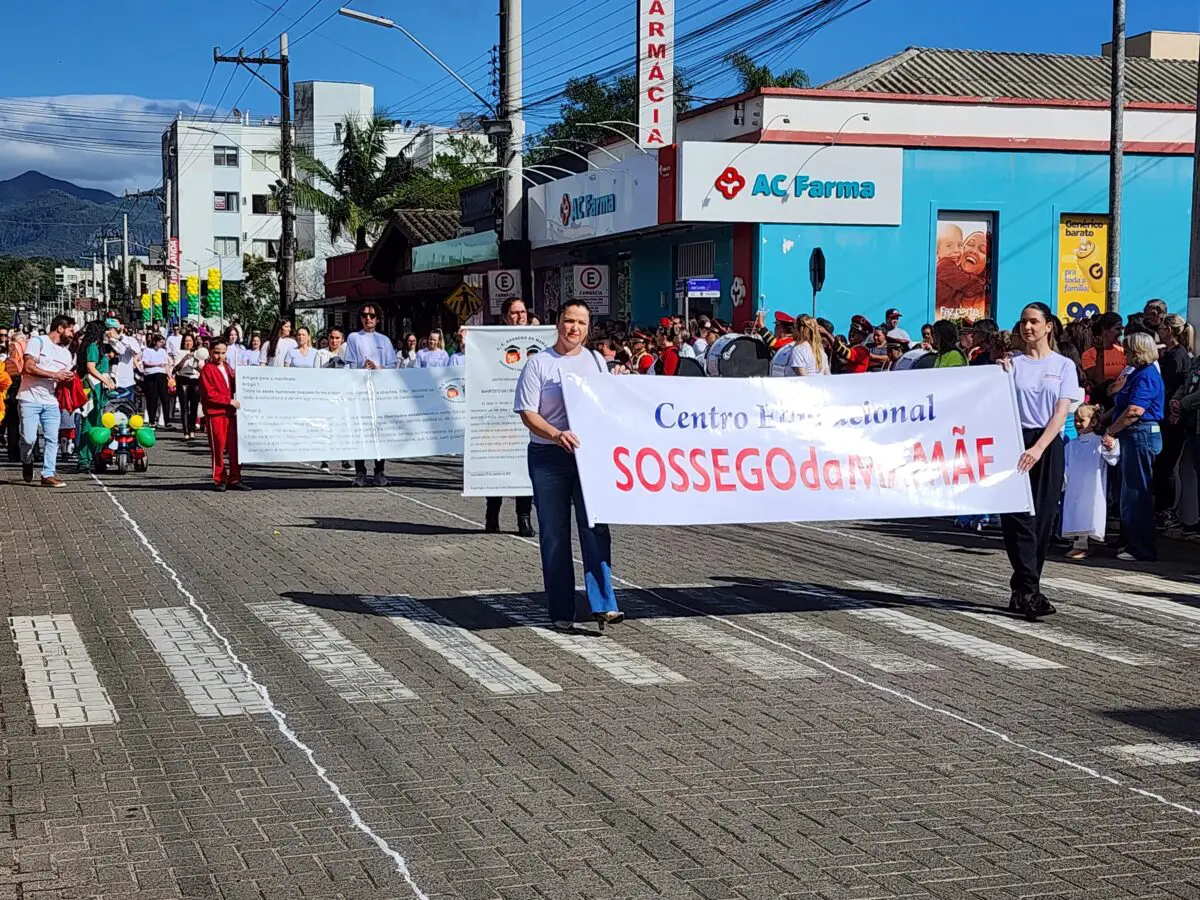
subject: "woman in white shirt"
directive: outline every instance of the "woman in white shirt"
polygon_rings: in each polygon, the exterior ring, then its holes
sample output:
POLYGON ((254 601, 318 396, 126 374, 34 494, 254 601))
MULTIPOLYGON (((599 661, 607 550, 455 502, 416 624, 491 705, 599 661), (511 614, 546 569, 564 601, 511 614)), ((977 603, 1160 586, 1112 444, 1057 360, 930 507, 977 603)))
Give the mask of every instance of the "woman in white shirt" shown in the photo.
POLYGON ((197 416, 199 405, 199 371, 201 363, 197 356, 195 338, 191 333, 182 336, 181 348, 175 356, 173 371, 176 384, 176 392, 179 402, 182 426, 185 440, 192 440, 197 430, 197 416))
POLYGON ((793 346, 789 366, 791 375, 799 376, 830 375, 829 359, 824 350, 819 325, 815 319, 807 315, 798 316, 794 326, 795 342, 793 346))
POLYGON ((261 354, 263 346, 261 335, 255 334, 250 339, 249 344, 242 350, 242 357, 239 364, 251 366, 259 366, 261 363, 261 354))
POLYGON ((165 338, 160 334, 155 334, 151 339, 149 347, 143 349, 141 356, 142 370, 144 378, 143 387, 147 404, 149 423, 153 428, 160 424, 160 415, 165 418, 168 408, 167 372, 170 364, 165 338))
POLYGON ((418 367, 418 342, 415 334, 409 333, 405 336, 403 346, 398 350, 397 357, 397 368, 405 369, 418 367))
POLYGON ((313 368, 317 367, 320 356, 319 351, 312 346, 310 334, 306 327, 300 326, 296 331, 297 346, 287 352, 284 362, 284 367, 292 367, 313 368))
POLYGON ((247 348, 242 345, 240 327, 232 323, 226 330, 224 336, 227 345, 226 360, 231 367, 235 368, 240 364, 244 363, 244 358, 247 348))
POLYGON ((267 341, 260 352, 260 366, 282 367, 289 351, 297 348, 297 342, 292 336, 292 323, 286 319, 280 319, 276 323, 271 332, 267 341))
POLYGON ((608 376, 608 368, 598 353, 585 348, 590 321, 590 309, 582 300, 569 300, 560 307, 557 325, 558 337, 554 346, 529 358, 518 380, 514 408, 529 431, 528 465, 539 523, 539 538, 544 586, 551 620, 556 631, 573 631, 575 608, 575 579, 571 539, 571 512, 573 506, 584 565, 587 597, 594 619, 602 626, 623 621, 612 587, 611 562, 611 537, 607 524, 589 526, 574 453, 581 441, 570 429, 562 391, 563 374, 576 374, 584 378, 608 376))
POLYGON ((444 348, 444 340, 441 330, 434 329, 427 338, 427 346, 417 352, 417 368, 443 368, 449 366, 449 357, 444 348))

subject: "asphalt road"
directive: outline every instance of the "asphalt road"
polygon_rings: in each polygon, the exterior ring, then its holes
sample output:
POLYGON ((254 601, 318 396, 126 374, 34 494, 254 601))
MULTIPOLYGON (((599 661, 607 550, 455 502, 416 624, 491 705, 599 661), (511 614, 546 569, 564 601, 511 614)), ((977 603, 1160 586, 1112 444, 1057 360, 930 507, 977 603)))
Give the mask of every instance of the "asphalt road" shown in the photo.
POLYGON ((1200 727, 1196 684, 1200 652, 1200 587, 1194 543, 1167 547, 1162 565, 1135 568, 1110 559, 1047 566, 1058 615, 1034 626, 1005 614, 1007 571, 997 531, 971 536, 938 522, 615 530, 615 565, 630 621, 599 636, 590 625, 566 637, 546 630, 536 542, 481 534, 482 501, 461 498, 458 461, 441 459, 388 464, 393 487, 354 491, 345 477, 298 465, 250 469, 251 495, 207 491, 207 449, 166 436, 146 475, 74 477, 62 492, 21 485, 16 467, 0 469, 0 573, 9 629, 0 641, 0 725, 3 743, 0 898, 463 898, 469 900, 880 898, 1200 898, 1200 727))

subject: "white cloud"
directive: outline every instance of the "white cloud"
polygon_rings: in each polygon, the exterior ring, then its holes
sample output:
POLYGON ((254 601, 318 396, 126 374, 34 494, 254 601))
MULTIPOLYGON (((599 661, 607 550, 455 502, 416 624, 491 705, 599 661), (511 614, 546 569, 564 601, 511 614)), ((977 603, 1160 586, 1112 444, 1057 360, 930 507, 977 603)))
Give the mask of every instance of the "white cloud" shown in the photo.
POLYGON ((98 95, 76 94, 38 97, 0 98, 0 179, 10 178, 30 169, 86 187, 100 188, 118 194, 124 191, 156 187, 161 177, 161 134, 179 111, 191 115, 196 108, 194 102, 114 94, 98 95))

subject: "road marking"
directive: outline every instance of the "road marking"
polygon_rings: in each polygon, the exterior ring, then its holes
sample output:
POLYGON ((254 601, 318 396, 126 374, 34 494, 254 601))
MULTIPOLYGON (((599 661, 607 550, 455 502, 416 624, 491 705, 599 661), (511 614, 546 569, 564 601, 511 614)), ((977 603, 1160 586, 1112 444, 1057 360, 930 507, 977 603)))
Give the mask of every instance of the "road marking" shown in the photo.
POLYGON ((688 682, 686 677, 606 637, 602 638, 595 635, 561 633, 546 627, 546 616, 535 605, 519 597, 480 597, 481 601, 550 643, 585 660, 616 680, 633 685, 644 685, 688 682))
POLYGON ((1200 584, 1195 583, 1175 581, 1151 574, 1123 574, 1110 576, 1110 580, 1129 584, 1136 587, 1171 594, 1195 597, 1200 597, 1200 584))
POLYGON ((204 607, 185 585, 179 573, 168 564, 160 552, 112 491, 102 480, 92 473, 91 477, 113 504, 134 535, 146 550, 155 564, 163 571, 189 606, 200 618, 205 626, 227 651, 230 658, 243 673, 246 683, 257 689, 263 699, 265 708, 275 722, 278 733, 302 754, 317 777, 345 810, 352 824, 366 837, 392 862, 395 871, 409 888, 416 900, 431 900, 415 880, 404 856, 396 850, 365 821, 348 796, 328 774, 328 770, 318 761, 315 753, 286 722, 286 714, 275 705, 266 686, 258 682, 249 666, 238 658, 228 638, 216 628, 204 607))
POLYGON ((510 656, 426 605, 407 597, 360 596, 359 600, 424 646, 441 656, 452 665, 493 693, 507 695, 557 692, 563 690, 560 686, 520 663, 510 656))
POLYGON ((71 727, 113 724, 120 720, 107 692, 101 682, 71 615, 54 615, 9 617, 9 622, 30 699, 35 721, 38 727, 71 727))
POLYGON ((968 634, 960 632, 896 610, 873 608, 860 610, 849 610, 848 614, 858 616, 878 623, 906 635, 954 650, 968 656, 998 664, 1007 668, 1024 670, 1057 669, 1067 668, 1062 664, 1037 657, 1027 653, 968 634))
POLYGON ((892 651, 877 646, 868 641, 813 622, 777 622, 775 616, 769 614, 758 620, 768 619, 762 623, 775 630, 784 633, 798 640, 851 659, 881 671, 898 674, 938 670, 938 666, 892 651))
POLYGON ((1173 765, 1200 762, 1200 744, 1184 742, 1158 743, 1149 742, 1139 744, 1101 748, 1100 752, 1123 759, 1139 766, 1173 765))
POLYGON ((1049 625, 1006 618, 998 614, 958 610, 959 614, 969 617, 974 621, 981 622, 1034 639, 1131 666, 1153 666, 1175 662, 1168 657, 1153 653, 1143 653, 1124 649, 1118 645, 1086 637, 1049 625))
POLYGON ((418 696, 313 610, 300 607, 288 600, 246 604, 251 612, 265 624, 329 686, 343 699, 351 703, 376 703, 411 700, 418 696))
POLYGON ((635 613, 638 625, 647 625, 671 638, 696 647, 735 667, 766 680, 787 680, 801 678, 824 677, 825 673, 820 672, 793 659, 707 624, 684 618, 664 616, 663 609, 638 597, 629 596, 626 591, 620 606, 627 613, 635 613))
POLYGON ((1172 617, 1200 623, 1200 609, 1186 604, 1174 602, 1161 598, 1129 593, 1108 588, 1095 584, 1086 584, 1069 579, 1054 578, 1044 579, 1043 584, 1056 589, 1065 590, 1088 597, 1097 598, 1124 605, 1154 611, 1172 617))
POLYGON ((162 660, 194 712, 203 717, 232 716, 265 712, 266 708, 259 690, 249 683, 231 656, 209 633, 202 623, 190 610, 180 607, 131 610, 130 615, 162 660))
POLYGON ((1076 604, 1064 605, 1059 611, 1071 617, 1083 619, 1113 630, 1122 631, 1146 639, 1153 640, 1186 649, 1200 649, 1200 633, 1141 621, 1096 610, 1076 604))

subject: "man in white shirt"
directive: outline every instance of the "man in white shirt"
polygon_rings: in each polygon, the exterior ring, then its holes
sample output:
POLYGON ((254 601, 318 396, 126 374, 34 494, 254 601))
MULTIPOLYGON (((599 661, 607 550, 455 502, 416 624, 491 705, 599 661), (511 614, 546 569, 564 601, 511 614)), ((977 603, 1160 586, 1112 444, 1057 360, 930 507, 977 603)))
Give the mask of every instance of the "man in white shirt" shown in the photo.
POLYGON ((21 420, 22 476, 27 484, 33 480, 33 454, 37 444, 39 424, 43 431, 44 448, 41 485, 53 488, 63 488, 66 484, 56 477, 59 433, 62 417, 55 391, 59 384, 73 378, 74 360, 68 347, 74 335, 75 319, 61 315, 52 320, 48 334, 31 338, 25 350, 21 388, 17 395, 21 420))
POLYGON ((111 344, 118 354, 114 375, 117 392, 123 392, 129 401, 133 402, 136 382, 135 374, 137 361, 142 351, 142 347, 137 338, 125 332, 125 325, 121 325, 121 336, 111 344))
MULTIPOLYGON (((345 357, 348 367, 372 370, 396 368, 397 360, 396 353, 391 341, 387 336, 377 331, 380 315, 378 305, 366 302, 359 310, 359 317, 362 328, 349 336, 345 357)), ((354 487, 367 487, 366 460, 355 460, 355 476, 354 487)), ((387 488, 388 481, 384 473, 384 460, 378 458, 374 463, 374 485, 387 488)))
POLYGON ((181 348, 183 338, 179 324, 171 325, 171 331, 166 340, 168 350, 173 354, 178 354, 181 348))
POLYGON ((899 309, 891 308, 885 312, 885 322, 884 329, 889 339, 900 341, 909 344, 913 343, 907 331, 899 327, 899 323, 902 315, 899 309))

